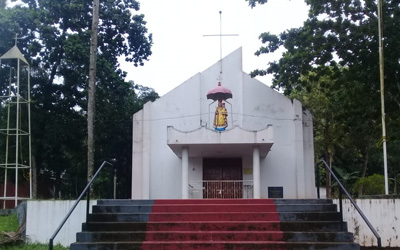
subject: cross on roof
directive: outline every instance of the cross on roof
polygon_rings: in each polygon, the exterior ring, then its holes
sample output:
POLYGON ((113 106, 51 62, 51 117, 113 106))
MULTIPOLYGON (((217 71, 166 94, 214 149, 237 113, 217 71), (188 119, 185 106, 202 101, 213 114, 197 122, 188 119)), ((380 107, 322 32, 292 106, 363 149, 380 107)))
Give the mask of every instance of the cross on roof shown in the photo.
MULTIPOLYGON (((238 34, 222 34, 222 11, 219 11, 220 17, 220 34, 206 35, 202 35, 205 36, 219 36, 220 38, 220 55, 221 65, 220 74, 223 74, 222 73, 222 37, 225 36, 238 36, 238 34)), ((220 75, 219 77, 219 81, 223 80, 222 79, 222 76, 220 75)))
POLYGON ((15 39, 14 37, 15 41, 15 46, 17 46, 17 42, 19 39, 23 39, 21 38, 19 38, 17 33, 15 33, 15 39))

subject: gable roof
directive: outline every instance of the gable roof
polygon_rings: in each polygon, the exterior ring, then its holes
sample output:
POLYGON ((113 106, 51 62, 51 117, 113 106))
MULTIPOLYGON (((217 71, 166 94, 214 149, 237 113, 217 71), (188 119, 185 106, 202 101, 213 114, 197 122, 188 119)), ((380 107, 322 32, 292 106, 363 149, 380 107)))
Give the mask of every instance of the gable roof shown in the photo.
POLYGON ((9 59, 18 59, 22 61, 26 64, 29 65, 29 64, 26 59, 25 59, 23 55, 16 45, 15 45, 3 55, 0 58, 0 60, 9 59))

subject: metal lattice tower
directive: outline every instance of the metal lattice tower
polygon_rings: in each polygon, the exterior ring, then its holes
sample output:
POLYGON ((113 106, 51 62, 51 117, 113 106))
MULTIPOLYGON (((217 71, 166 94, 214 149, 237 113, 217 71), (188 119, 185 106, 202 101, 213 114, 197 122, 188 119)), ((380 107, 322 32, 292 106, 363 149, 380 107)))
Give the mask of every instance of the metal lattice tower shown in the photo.
POLYGON ((14 208, 21 201, 32 198, 32 178, 31 141, 30 90, 30 68, 29 64, 16 45, 0 57, 0 157, 0 175, 3 179, 3 191, 0 197, 2 201, 1 207, 6 208, 6 201, 10 202, 14 201, 14 208))

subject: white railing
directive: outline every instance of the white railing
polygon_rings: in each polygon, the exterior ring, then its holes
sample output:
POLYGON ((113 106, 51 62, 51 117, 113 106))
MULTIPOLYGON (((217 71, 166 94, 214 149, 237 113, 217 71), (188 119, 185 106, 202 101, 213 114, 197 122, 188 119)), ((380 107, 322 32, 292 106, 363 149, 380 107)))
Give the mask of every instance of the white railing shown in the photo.
POLYGON ((253 180, 214 180, 212 181, 193 181, 189 183, 189 198, 194 199, 246 199, 253 198, 253 180))

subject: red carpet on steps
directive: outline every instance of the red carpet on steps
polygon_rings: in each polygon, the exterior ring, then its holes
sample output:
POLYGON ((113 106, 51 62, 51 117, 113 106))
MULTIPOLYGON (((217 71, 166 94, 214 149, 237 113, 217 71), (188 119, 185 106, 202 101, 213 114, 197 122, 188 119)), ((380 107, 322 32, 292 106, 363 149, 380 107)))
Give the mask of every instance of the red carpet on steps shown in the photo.
POLYGON ((142 244, 141 249, 146 250, 154 249, 154 243, 159 243, 159 249, 171 250, 182 249, 254 249, 255 242, 262 249, 278 249, 274 244, 283 244, 283 233, 280 228, 279 214, 273 199, 245 200, 214 199, 212 200, 155 200, 147 225, 147 230, 145 240, 142 244))

